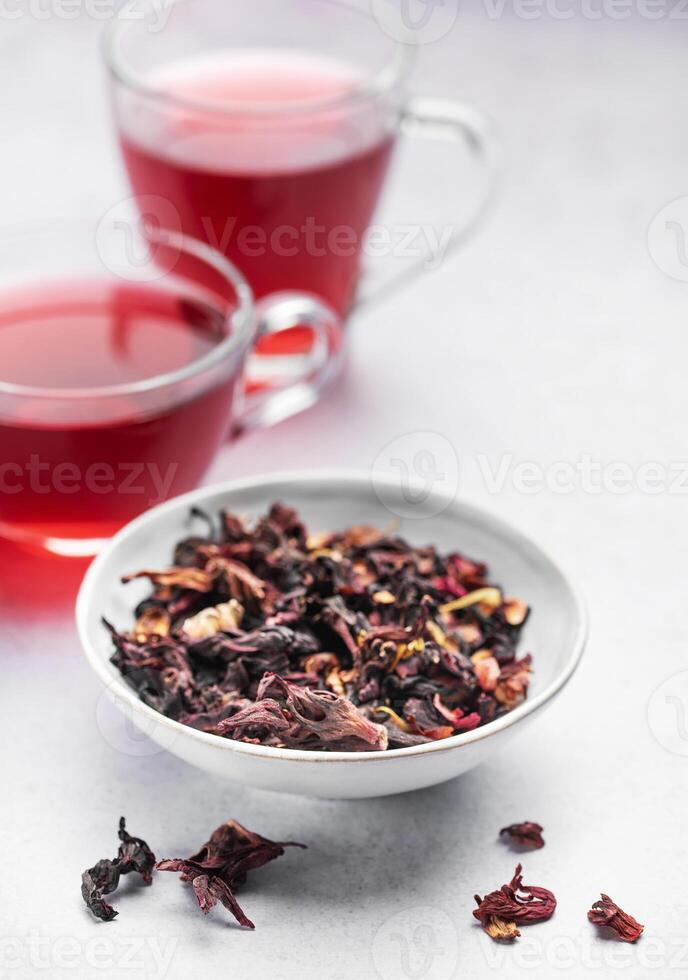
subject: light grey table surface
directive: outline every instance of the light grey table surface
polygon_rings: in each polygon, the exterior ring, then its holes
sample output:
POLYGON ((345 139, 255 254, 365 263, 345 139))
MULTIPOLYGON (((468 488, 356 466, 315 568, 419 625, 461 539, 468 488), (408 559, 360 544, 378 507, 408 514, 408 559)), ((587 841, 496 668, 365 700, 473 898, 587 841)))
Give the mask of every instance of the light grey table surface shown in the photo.
MULTIPOLYGON (((463 9, 448 36, 422 47, 414 85, 418 91, 462 96, 493 115, 505 146, 501 198, 482 234, 434 274, 351 325, 349 369, 319 408, 222 451, 207 480, 294 467, 369 466, 393 444, 414 452, 434 436, 440 466, 458 456, 461 495, 516 523, 564 560, 588 599, 592 632, 583 665, 555 707, 485 766, 454 782, 408 796, 357 802, 308 801, 222 784, 120 731, 78 647, 71 608, 82 566, 33 562, 4 547, 0 552, 1 775, 0 977, 238 977, 428 977, 679 976, 688 969, 686 655, 688 339, 686 316, 688 285, 660 271, 646 244, 647 229, 662 207, 688 193, 686 13, 660 1, 660 19, 647 20, 639 3, 560 19, 543 3, 539 18, 491 17, 489 4, 463 9), (131 828, 171 854, 184 853, 230 815, 267 835, 309 844, 256 874, 242 894, 256 932, 236 930, 221 911, 204 920, 174 875, 160 875, 151 894, 127 886, 119 899, 120 918, 110 925, 95 924, 79 902, 79 872, 112 850, 116 820, 123 811, 131 828), (544 823, 548 846, 524 860, 528 879, 554 888, 561 903, 553 920, 532 928, 511 948, 497 947, 472 923, 473 896, 507 880, 516 860, 494 839, 501 825, 522 818, 544 823), (646 936, 634 947, 598 940, 584 913, 604 890, 646 924, 646 936), (608 12, 626 9, 631 19, 615 20, 608 12)), ((0 19, 0 203, 6 221, 74 212, 98 213, 127 193, 110 132, 93 19, 38 19, 0 19)), ((672 263, 666 240, 686 216, 679 203, 660 221, 659 263, 672 263)))

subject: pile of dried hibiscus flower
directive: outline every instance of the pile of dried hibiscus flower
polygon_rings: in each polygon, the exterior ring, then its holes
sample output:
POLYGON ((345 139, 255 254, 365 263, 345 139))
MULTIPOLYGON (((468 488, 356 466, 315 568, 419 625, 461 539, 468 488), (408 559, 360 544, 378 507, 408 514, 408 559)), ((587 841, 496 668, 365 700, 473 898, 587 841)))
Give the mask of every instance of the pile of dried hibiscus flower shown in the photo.
POLYGON ((120 633, 108 624, 116 648, 112 661, 143 701, 165 715, 191 727, 244 741, 291 748, 359 751, 393 749, 425 743, 477 728, 511 710, 527 696, 531 656, 517 657, 516 647, 529 610, 522 600, 507 597, 487 579, 487 566, 454 552, 443 557, 432 546, 415 548, 400 538, 368 526, 310 536, 294 511, 277 503, 250 528, 234 515, 221 511, 217 525, 207 514, 194 513, 207 524, 207 533, 177 543, 171 569, 141 571, 124 579, 148 578, 154 586, 152 595, 138 605, 133 630, 120 633))

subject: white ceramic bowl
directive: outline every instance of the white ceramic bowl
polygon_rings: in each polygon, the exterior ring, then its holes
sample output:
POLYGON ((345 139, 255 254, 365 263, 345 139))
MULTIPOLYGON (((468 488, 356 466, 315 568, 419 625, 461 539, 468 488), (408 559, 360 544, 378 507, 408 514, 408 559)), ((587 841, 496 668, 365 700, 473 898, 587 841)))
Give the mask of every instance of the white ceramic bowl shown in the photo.
POLYGON ((409 513, 408 495, 398 481, 372 483, 369 474, 312 471, 239 480, 189 493, 159 506, 130 523, 112 539, 88 569, 77 600, 77 626, 86 655, 113 701, 141 731, 167 750, 210 773, 264 789, 329 798, 364 798, 414 790, 450 779, 479 764, 553 700, 572 675, 582 654, 586 635, 586 619, 581 602, 559 567, 532 541, 494 516, 467 504, 429 497, 413 510, 419 516, 400 518, 397 532, 415 545, 432 544, 442 551, 458 550, 489 563, 491 579, 534 607, 521 638, 520 651, 534 654, 534 671, 528 699, 512 712, 476 730, 425 745, 381 752, 333 752, 288 750, 239 742, 195 730, 163 716, 142 702, 110 662, 112 643, 100 620, 103 615, 119 629, 131 626, 133 608, 151 589, 145 580, 121 585, 120 576, 142 569, 169 566, 174 543, 190 533, 189 510, 193 504, 215 514, 222 506, 244 515, 258 516, 276 499, 296 508, 311 531, 340 529, 353 524, 388 525, 395 512, 409 513))

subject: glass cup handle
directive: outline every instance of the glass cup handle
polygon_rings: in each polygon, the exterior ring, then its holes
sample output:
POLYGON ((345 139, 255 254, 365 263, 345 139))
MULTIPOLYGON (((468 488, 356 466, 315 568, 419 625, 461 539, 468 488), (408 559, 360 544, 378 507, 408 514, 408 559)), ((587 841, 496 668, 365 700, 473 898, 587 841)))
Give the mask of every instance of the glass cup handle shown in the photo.
POLYGON ((342 346, 341 320, 332 309, 314 296, 292 291, 282 291, 268 296, 256 302, 257 331, 244 368, 242 401, 234 431, 235 435, 253 428, 270 426, 313 405, 322 391, 337 373, 342 346), (313 341, 307 353, 260 354, 255 348, 262 339, 282 333, 297 327, 306 327, 312 332, 313 341))
MULTIPOLYGON (((456 251, 478 228, 494 200, 498 167, 498 145, 491 121, 478 110, 471 106, 452 99, 429 97, 417 97, 409 100, 401 111, 400 130, 403 136, 430 141, 464 144, 484 172, 484 187, 470 216, 462 225, 453 227, 449 241, 443 248, 444 257, 456 251)), ((368 281, 365 275, 358 290, 355 308, 366 306, 392 294, 428 270, 428 259, 433 257, 432 249, 428 248, 425 254, 403 269, 384 276, 371 276, 368 281)))

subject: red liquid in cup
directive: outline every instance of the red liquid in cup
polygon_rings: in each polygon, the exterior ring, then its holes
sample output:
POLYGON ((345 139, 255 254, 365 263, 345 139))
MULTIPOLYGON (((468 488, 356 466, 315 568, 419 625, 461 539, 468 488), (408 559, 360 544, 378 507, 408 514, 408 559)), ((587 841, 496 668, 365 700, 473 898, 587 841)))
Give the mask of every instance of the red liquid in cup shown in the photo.
POLYGON ((358 73, 345 63, 277 52, 247 52, 175 64, 152 76, 151 83, 179 99, 200 100, 218 111, 182 103, 120 107, 121 142, 131 182, 137 195, 157 195, 175 205, 183 231, 220 249, 244 272, 258 297, 284 288, 315 293, 342 315, 350 308, 360 270, 362 239, 370 223, 388 166, 394 138, 379 106, 354 100, 325 111, 306 108, 309 100, 348 96, 361 83, 358 73), (244 105, 243 112, 231 112, 232 102, 244 105), (278 106, 274 114, 265 108, 270 102, 278 106), (289 107, 299 99, 300 111, 289 107))
MULTIPOLYGON (((160 399, 157 410, 144 409, 138 394, 117 394, 89 401, 82 418, 65 423, 48 416, 40 398, 23 398, 10 418, 0 413, 0 525, 5 533, 27 537, 86 538, 106 536, 155 503, 196 486, 229 426, 234 383, 230 380, 187 400, 160 399)), ((157 285, 87 280, 39 284, 0 293, 0 368, 4 382, 64 391, 129 384, 185 367, 213 349, 224 337, 224 320, 204 304, 157 285)))

